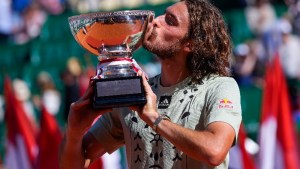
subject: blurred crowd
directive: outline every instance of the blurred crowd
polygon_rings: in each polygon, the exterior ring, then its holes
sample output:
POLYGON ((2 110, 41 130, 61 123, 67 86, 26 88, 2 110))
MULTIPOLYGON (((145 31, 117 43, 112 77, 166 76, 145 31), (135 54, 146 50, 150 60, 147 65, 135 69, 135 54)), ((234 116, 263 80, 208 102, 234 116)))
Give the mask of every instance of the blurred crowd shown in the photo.
POLYGON ((59 14, 63 12, 64 8, 64 1, 56 0, 1 0, 0 3, 1 10, 0 11, 0 35, 1 39, 12 39, 15 43, 20 44, 28 42, 29 40, 38 36, 40 32, 41 28, 44 23, 46 19, 48 14, 59 14))
POLYGON ((280 57, 282 68, 286 77, 292 105, 293 112, 295 112, 295 118, 299 120, 300 100, 299 88, 300 72, 300 0, 284 0, 288 10, 281 16, 276 16, 275 10, 270 1, 266 0, 255 0, 252 5, 246 7, 245 12, 246 20, 253 35, 253 38, 246 40, 240 44, 236 44, 233 50, 233 55, 232 72, 239 85, 244 86, 254 85, 262 87, 263 83, 263 79, 266 67, 269 63, 276 55, 280 57))

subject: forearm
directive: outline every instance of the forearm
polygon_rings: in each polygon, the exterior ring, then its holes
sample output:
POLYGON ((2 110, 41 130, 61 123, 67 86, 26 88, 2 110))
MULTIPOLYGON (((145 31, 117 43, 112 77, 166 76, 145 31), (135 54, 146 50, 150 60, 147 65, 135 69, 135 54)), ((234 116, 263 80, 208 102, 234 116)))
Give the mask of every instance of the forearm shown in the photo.
POLYGON ((206 163, 209 165, 216 166, 223 162, 232 143, 232 141, 223 139, 227 139, 223 135, 219 135, 211 131, 207 130, 201 131, 197 131, 185 128, 181 126, 166 120, 164 120, 157 126, 157 132, 160 134, 173 144, 176 148, 180 150, 192 158, 206 163))
POLYGON ((84 168, 85 159, 84 155, 84 151, 82 145, 82 143, 83 137, 79 137, 71 134, 67 131, 66 130, 66 134, 60 147, 60 151, 59 155, 60 161, 60 169, 80 169, 84 168))
POLYGON ((91 82, 85 94, 77 101, 71 104, 69 113, 68 118, 68 125, 65 136, 60 148, 59 158, 60 162, 60 169, 80 169, 84 168, 85 162, 85 158, 90 159, 92 163, 92 161, 102 155, 104 151, 97 143, 97 141, 92 137, 86 134, 86 132, 90 127, 95 119, 101 115, 108 112, 112 112, 112 109, 93 109, 91 105, 92 104, 90 99, 93 94, 93 86, 91 82))

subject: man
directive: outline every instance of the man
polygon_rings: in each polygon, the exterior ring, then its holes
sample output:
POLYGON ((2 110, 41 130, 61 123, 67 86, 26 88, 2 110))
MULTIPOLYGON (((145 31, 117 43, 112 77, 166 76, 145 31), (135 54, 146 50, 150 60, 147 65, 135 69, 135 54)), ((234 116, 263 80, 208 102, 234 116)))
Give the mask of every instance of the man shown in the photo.
POLYGON ((144 47, 158 56, 162 66, 161 74, 147 81, 144 74, 139 73, 142 77, 148 103, 142 107, 137 107, 100 110, 96 111, 91 109, 89 98, 93 88, 89 88, 85 96, 71 106, 66 136, 61 148, 61 169, 73 168, 82 168, 106 152, 111 153, 120 147, 126 145, 127 164, 130 169, 151 168, 161 168, 165 169, 172 168, 189 169, 228 168, 228 151, 235 142, 241 120, 240 96, 238 87, 235 81, 228 77, 229 55, 231 48, 230 42, 223 19, 218 10, 208 2, 204 0, 186 0, 177 3, 167 8, 165 14, 150 22, 143 43, 144 47), (92 122, 101 113, 101 118, 89 129, 92 122))

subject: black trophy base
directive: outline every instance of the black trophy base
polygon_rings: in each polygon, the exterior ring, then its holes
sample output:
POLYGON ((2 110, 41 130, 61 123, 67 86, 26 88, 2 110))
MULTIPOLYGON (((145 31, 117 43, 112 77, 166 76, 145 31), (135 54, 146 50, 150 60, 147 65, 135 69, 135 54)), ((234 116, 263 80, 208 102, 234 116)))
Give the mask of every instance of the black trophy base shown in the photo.
POLYGON ((96 109, 107 108, 126 107, 136 105, 142 105, 146 103, 146 100, 144 88, 142 82, 142 77, 138 76, 133 76, 135 77, 121 77, 117 78, 97 79, 93 80, 94 89, 93 108, 96 109))

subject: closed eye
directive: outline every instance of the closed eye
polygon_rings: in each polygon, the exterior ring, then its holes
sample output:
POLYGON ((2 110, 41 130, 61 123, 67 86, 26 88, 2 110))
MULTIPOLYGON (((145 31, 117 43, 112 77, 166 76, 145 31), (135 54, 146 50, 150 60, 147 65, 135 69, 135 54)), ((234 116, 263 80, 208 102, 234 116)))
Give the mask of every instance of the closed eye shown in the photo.
POLYGON ((178 21, 175 15, 174 15, 168 11, 166 11, 165 14, 165 21, 168 25, 173 26, 177 26, 178 25, 178 21))

